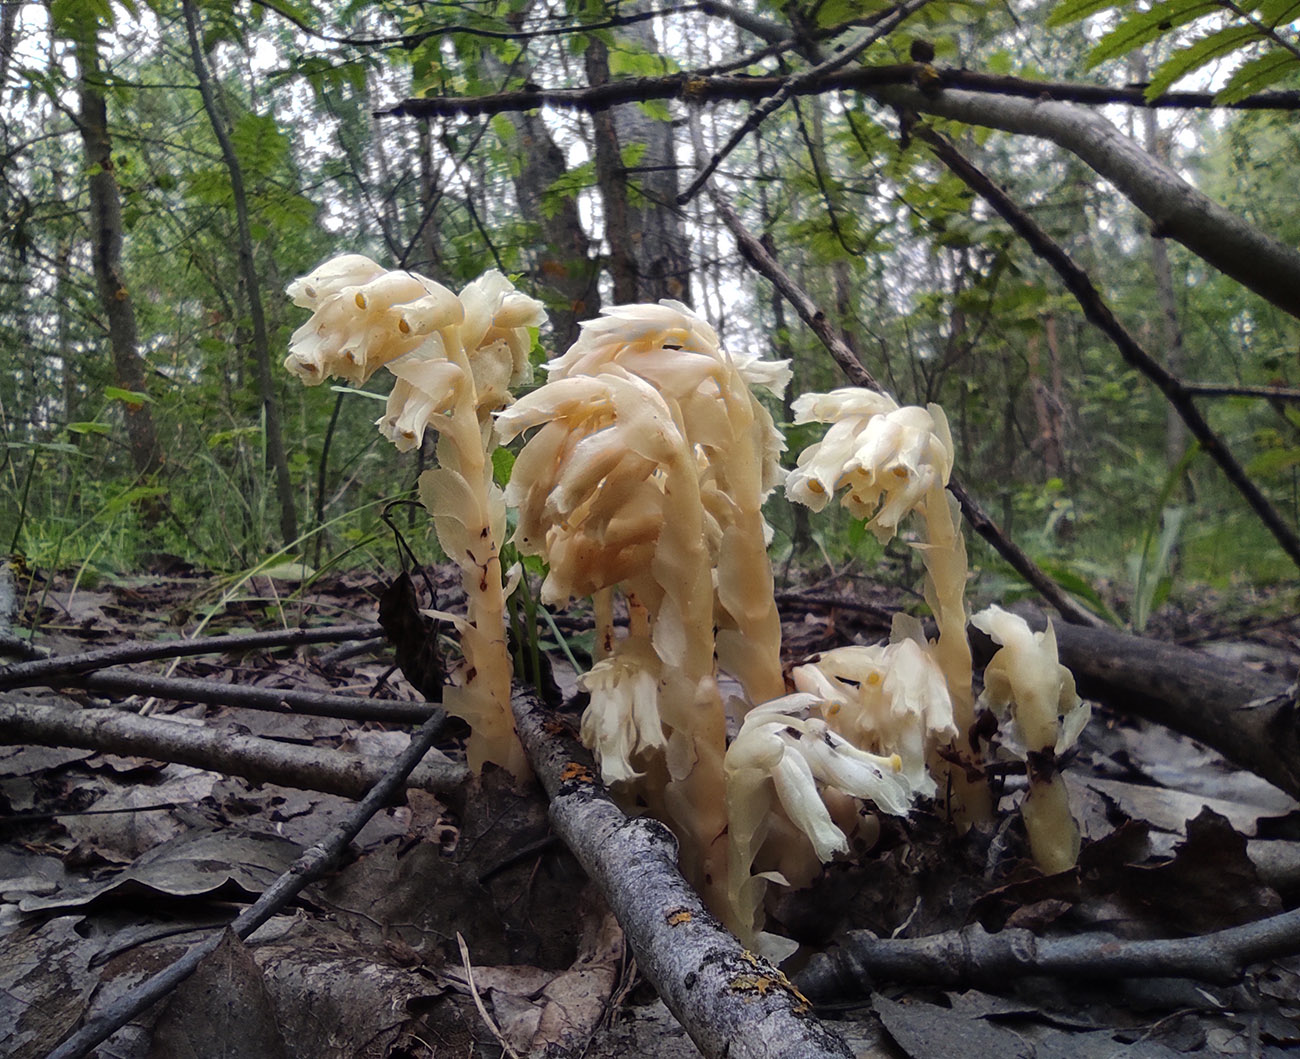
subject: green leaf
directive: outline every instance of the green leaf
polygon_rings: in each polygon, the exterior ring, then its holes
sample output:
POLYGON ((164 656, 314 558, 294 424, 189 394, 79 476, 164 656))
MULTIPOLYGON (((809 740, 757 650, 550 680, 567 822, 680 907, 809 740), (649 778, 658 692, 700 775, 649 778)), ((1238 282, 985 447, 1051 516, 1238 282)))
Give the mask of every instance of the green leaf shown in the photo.
POLYGON ((629 170, 635 169, 641 162, 648 148, 647 143, 632 143, 621 148, 620 157, 623 168, 629 170))
POLYGON ((147 393, 133 391, 113 386, 105 386, 104 391, 105 396, 111 400, 120 401, 130 406, 138 406, 148 403, 152 403, 153 398, 147 393))
POLYGON ((1088 55, 1087 66, 1092 68, 1107 60, 1126 56, 1133 50, 1161 38, 1173 29, 1220 10, 1215 0, 1164 0, 1145 11, 1139 11, 1126 17, 1113 29, 1102 37, 1088 55))
POLYGON ((673 116, 667 104, 662 100, 650 100, 646 101, 640 101, 636 104, 646 116, 658 122, 669 123, 673 122, 673 116))
POLYGON ((1040 560, 1039 565, 1061 587, 1087 604, 1096 612, 1115 625, 1123 624, 1108 606, 1098 591, 1087 581, 1077 573, 1061 563, 1053 560, 1040 560))
POLYGON ((1247 473, 1253 476, 1264 476, 1273 475, 1300 465, 1300 447, 1270 449, 1253 458, 1248 464, 1246 468, 1247 473))
POLYGON ((1293 73, 1300 72, 1300 60, 1290 53, 1282 49, 1274 49, 1258 57, 1246 61, 1237 68, 1225 86, 1214 98, 1217 104, 1228 104, 1238 102, 1266 89, 1293 73))
POLYGON ((492 452, 491 458, 493 467, 493 476, 496 483, 503 487, 509 482, 516 456, 510 449, 503 447, 497 447, 492 452))
POLYGON ((1157 70, 1144 94, 1147 100, 1155 100, 1176 82, 1214 60, 1247 46, 1258 38, 1259 33, 1252 25, 1230 26, 1201 38, 1188 47, 1177 52, 1157 70))
POLYGON ((86 435, 106 435, 112 433, 112 428, 107 424, 91 421, 79 421, 67 424, 66 428, 71 434, 86 435))
POLYGON ((611 77, 657 77, 677 72, 681 69, 678 64, 670 58, 643 48, 620 41, 617 45, 609 49, 608 62, 611 77))
POLYGON ((1117 6, 1123 0, 1064 0, 1051 12, 1046 23, 1049 28, 1062 27, 1090 16, 1117 6))
POLYGON ((595 186, 596 182, 595 160, 591 160, 563 173, 542 192, 541 203, 542 212, 548 217, 554 217, 559 211, 564 200, 573 197, 581 191, 595 186))

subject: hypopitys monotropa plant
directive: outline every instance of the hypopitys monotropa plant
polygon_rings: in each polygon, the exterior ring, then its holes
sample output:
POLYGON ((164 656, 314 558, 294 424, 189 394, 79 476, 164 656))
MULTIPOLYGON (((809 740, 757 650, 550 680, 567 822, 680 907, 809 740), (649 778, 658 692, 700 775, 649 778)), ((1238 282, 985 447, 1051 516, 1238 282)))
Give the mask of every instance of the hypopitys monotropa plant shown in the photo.
POLYGON ((1023 618, 993 605, 974 615, 971 622, 1000 646, 985 670, 981 703, 1005 718, 1009 711, 1017 746, 1025 758, 1030 790, 1020 808, 1034 860, 1045 872, 1056 873, 1075 867, 1080 847, 1079 829, 1070 812, 1068 792, 1056 759, 1077 740, 1090 715, 1090 707, 1078 698, 1072 673, 1059 662, 1055 633, 1050 619, 1044 632, 1033 632, 1023 618))
POLYGON ((507 528, 503 493, 492 479, 492 414, 510 401, 510 388, 528 376, 532 329, 545 318, 541 303, 518 292, 500 272, 488 272, 457 294, 416 272, 388 271, 362 255, 345 255, 329 261, 287 288, 295 303, 314 313, 293 335, 285 367, 311 386, 336 376, 360 385, 383 365, 397 378, 378 427, 402 452, 419 446, 427 429, 438 432, 437 467, 420 475, 421 502, 431 512, 441 548, 460 568, 468 602, 465 619, 455 618, 463 660, 443 698, 447 709, 472 725, 467 755, 475 770, 490 761, 521 777, 530 771, 510 715, 511 665, 507 644, 500 548, 507 528))
MULTIPOLYGON (((444 548, 476 582, 485 607, 499 603, 500 568, 484 562, 474 532, 497 548, 504 522, 503 501, 518 508, 517 547, 549 564, 541 596, 551 606, 590 595, 597 619, 596 665, 581 680, 592 698, 581 727, 609 785, 629 803, 643 805, 677 832, 684 872, 743 940, 779 957, 793 945, 763 931, 763 892, 769 883, 804 885, 830 859, 872 832, 867 806, 896 815, 936 787, 926 768, 973 716, 969 651, 965 646, 965 551, 954 507, 945 490, 953 453, 941 410, 898 407, 890 398, 853 390, 799 399, 799 418, 833 422, 825 440, 804 454, 786 492, 818 508, 846 485, 845 503, 886 539, 912 511, 923 519, 928 600, 938 619, 940 638, 929 644, 914 619, 899 618, 888 646, 831 651, 793 670, 798 694, 787 695, 762 504, 782 476, 777 460, 784 441, 753 390, 782 391, 790 375, 785 365, 726 353, 711 328, 678 302, 617 307, 585 325, 579 341, 548 365, 549 382, 510 406, 508 390, 526 365, 526 326, 538 321, 538 308, 493 273, 458 296, 414 274, 387 274, 365 258, 332 261, 294 288, 317 315, 296 335, 288 366, 312 383, 334 374, 360 382, 383 363, 399 379, 380 427, 402 447, 413 447, 428 426, 440 431, 440 468, 421 484, 444 548), (500 441, 528 432, 503 497, 493 492, 488 457, 493 409, 500 441), (741 690, 724 704, 718 673, 734 676, 741 690), (614 630, 615 595, 627 608, 626 632, 614 630), (727 747, 727 712, 740 729, 727 747)), ((507 692, 477 689, 473 658, 504 659, 504 631, 493 641, 473 612, 461 629, 468 664, 453 707, 491 737, 471 746, 471 763, 516 761, 501 734, 508 731, 507 692)), ((978 815, 978 783, 959 794, 967 814, 978 815)))
POLYGON ((938 747, 932 747, 931 766, 944 774, 945 796, 951 796, 958 819, 969 822, 991 819, 992 807, 988 785, 979 777, 980 750, 974 735, 975 718, 972 663, 966 628, 965 590, 968 562, 957 502, 946 490, 955 454, 946 416, 938 405, 900 407, 890 396, 858 388, 843 388, 827 394, 806 394, 794 402, 795 422, 830 422, 825 438, 804 450, 786 483, 786 495, 818 512, 842 489, 841 502, 883 542, 893 538, 906 516, 914 512, 921 518, 925 533, 917 546, 927 572, 925 595, 940 631, 933 655, 946 680, 959 740, 949 745, 945 762, 935 760, 938 747))

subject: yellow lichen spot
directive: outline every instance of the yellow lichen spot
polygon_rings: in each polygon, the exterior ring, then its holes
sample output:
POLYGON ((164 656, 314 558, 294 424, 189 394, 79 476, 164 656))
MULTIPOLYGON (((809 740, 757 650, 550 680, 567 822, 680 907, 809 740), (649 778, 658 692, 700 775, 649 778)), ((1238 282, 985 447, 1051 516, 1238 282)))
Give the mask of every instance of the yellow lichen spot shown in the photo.
POLYGON ((676 926, 691 922, 693 917, 692 913, 688 910, 684 908, 679 908, 667 914, 666 921, 670 926, 676 926))
POLYGON ((561 781, 566 782, 590 783, 594 782, 594 777, 590 768, 582 763, 572 761, 565 764, 561 772, 561 781))
POLYGON ((686 81, 683 86, 682 91, 683 98, 690 99, 698 99, 706 96, 709 88, 709 79, 702 77, 698 77, 686 81))
POLYGON ((907 468, 902 466, 896 466, 891 473, 896 477, 900 479, 907 479, 909 476, 909 472, 907 468))
POLYGON ((882 682, 882 677, 879 671, 874 670, 867 676, 867 684, 874 687, 880 685, 882 682))
POLYGON ((403 334, 409 334, 411 330, 409 323, 404 317, 398 321, 398 329, 403 334))

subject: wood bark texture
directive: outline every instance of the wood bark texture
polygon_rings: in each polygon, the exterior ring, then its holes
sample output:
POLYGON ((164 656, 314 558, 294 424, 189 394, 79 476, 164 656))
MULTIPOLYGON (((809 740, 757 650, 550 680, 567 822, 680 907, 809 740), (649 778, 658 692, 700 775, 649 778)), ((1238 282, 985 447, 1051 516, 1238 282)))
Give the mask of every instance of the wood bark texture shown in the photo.
POLYGON ((591 878, 597 883, 623 928, 639 967, 707 1059, 847 1059, 853 1054, 844 1041, 813 1016, 810 1005, 777 968, 746 950, 708 911, 677 870, 675 842, 667 828, 647 818, 628 818, 613 802, 597 779, 598 771, 589 754, 576 743, 530 693, 520 691, 512 699, 517 728, 536 773, 551 799, 551 822, 591 878))

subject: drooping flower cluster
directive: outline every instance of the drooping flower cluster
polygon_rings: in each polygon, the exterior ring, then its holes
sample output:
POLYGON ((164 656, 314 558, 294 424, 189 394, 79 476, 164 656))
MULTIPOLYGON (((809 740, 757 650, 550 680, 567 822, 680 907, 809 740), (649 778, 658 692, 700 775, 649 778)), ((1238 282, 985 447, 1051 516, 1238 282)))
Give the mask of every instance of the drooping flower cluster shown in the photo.
MULTIPOLYGON (((939 406, 900 407, 890 396, 854 387, 800 397, 794 404, 796 422, 830 422, 825 438, 800 454, 798 468, 786 479, 787 496, 820 511, 840 489, 842 504, 866 522, 881 542, 895 536, 903 520, 913 511, 921 517, 925 531, 918 548, 927 571, 925 594, 939 628, 939 640, 932 651, 949 689, 957 730, 967 737, 974 726, 973 668, 966 633, 965 589, 967 560, 956 500, 945 490, 953 467, 954 449, 946 417, 939 406)), ((993 811, 986 783, 969 781, 967 768, 948 766, 944 787, 954 795, 954 810, 966 821, 988 819, 993 811)), ((964 737, 959 751, 973 771, 979 771, 978 750, 964 737)))
POLYGON ((377 427, 401 452, 419 447, 428 428, 439 432, 438 467, 421 475, 419 495, 431 513, 442 550, 460 567, 468 599, 467 618, 458 625, 463 659, 459 683, 443 695, 447 709, 469 721, 473 730, 468 752, 473 768, 490 760, 521 776, 529 769, 515 734, 509 706, 511 670, 507 646, 499 549, 507 528, 504 497, 491 478, 491 414, 511 401, 510 388, 528 378, 531 330, 545 319, 541 303, 518 292, 502 274, 492 270, 466 286, 460 295, 417 273, 387 270, 361 255, 344 255, 327 262, 287 288, 296 305, 313 310, 313 316, 294 333, 285 367, 311 386, 336 376, 360 385, 384 365, 397 378, 377 427))
POLYGON ((1072 673, 1059 662, 1055 633, 1050 620, 1045 631, 1034 633, 1023 618, 993 605, 972 616, 971 623, 1000 645, 984 672, 984 690, 979 701, 1003 718, 1010 714, 1014 742, 1025 756, 1030 789, 1021 809, 1034 860, 1047 872, 1059 872, 1074 867, 1081 843, 1078 828, 1070 813, 1068 791, 1055 763, 1058 756, 1075 743, 1090 716, 1090 707, 1078 698, 1072 673))

